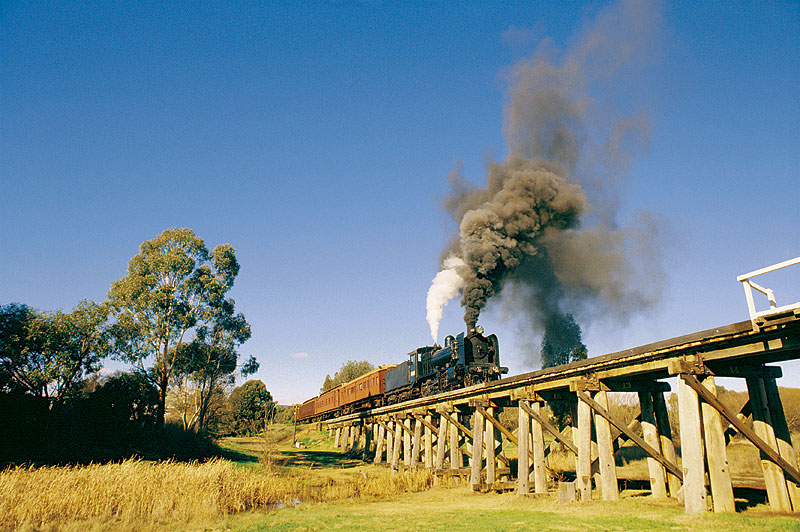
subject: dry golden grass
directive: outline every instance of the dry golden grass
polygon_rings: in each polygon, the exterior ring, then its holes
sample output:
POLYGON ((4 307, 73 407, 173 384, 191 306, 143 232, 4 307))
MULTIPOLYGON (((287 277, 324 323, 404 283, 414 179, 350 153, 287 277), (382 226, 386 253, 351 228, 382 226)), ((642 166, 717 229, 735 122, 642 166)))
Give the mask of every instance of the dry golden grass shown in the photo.
POLYGON ((211 520, 230 513, 253 509, 264 509, 295 501, 326 501, 344 498, 372 498, 425 489, 432 485, 432 477, 426 470, 392 475, 386 470, 357 471, 348 477, 327 477, 300 469, 295 473, 281 473, 269 468, 241 468, 228 461, 216 460, 205 463, 153 463, 131 460, 118 464, 94 465, 80 467, 14 468, 0 473, 0 530, 57 530, 73 528, 76 521, 103 522, 116 528, 135 530, 149 524, 211 520))

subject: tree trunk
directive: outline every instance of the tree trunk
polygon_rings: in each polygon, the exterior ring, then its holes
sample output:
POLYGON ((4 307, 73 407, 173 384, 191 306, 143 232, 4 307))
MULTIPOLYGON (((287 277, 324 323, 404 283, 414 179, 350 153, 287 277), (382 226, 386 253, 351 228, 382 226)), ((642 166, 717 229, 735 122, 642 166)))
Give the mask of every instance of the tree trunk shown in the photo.
POLYGON ((165 418, 166 402, 168 387, 168 377, 166 373, 163 372, 159 377, 159 392, 157 410, 157 417, 156 424, 159 428, 165 426, 165 418))

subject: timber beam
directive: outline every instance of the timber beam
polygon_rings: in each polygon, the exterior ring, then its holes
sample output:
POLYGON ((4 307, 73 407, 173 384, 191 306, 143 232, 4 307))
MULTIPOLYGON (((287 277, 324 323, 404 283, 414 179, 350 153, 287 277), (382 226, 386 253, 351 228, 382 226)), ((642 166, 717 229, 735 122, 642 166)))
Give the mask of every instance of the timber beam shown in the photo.
POLYGON ((524 403, 520 403, 519 406, 531 417, 536 421, 544 428, 553 435, 555 439, 561 443, 574 454, 577 456, 578 452, 577 448, 574 443, 565 438, 560 431, 545 418, 537 412, 536 412, 528 405, 524 403))
POLYGON ((712 394, 692 375, 680 375, 680 378, 684 380, 688 386, 692 388, 703 400, 714 408, 733 425, 742 434, 773 462, 785 472, 791 479, 796 484, 800 485, 800 471, 795 467, 790 464, 779 455, 778 451, 774 449, 762 439, 750 428, 740 420, 738 416, 726 407, 712 394))
POLYGON ((654 459, 660 463, 672 474, 681 479, 683 478, 682 472, 677 465, 667 460, 661 453, 657 451, 644 441, 640 436, 629 430, 626 424, 613 417, 605 408, 588 396, 585 392, 578 390, 576 393, 579 399, 588 405, 598 414, 624 433, 632 441, 654 459))

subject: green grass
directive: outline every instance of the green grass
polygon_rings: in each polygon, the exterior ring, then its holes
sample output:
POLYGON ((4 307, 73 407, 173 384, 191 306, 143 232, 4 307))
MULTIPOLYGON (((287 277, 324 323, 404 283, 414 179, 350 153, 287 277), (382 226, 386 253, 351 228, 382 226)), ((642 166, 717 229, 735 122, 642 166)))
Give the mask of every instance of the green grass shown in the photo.
MULTIPOLYGON (((106 517, 68 522, 50 522, 36 530, 71 531, 84 530, 150 531, 157 532, 223 531, 238 532, 281 531, 366 530, 371 532, 480 531, 641 531, 733 532, 800 531, 800 513, 793 516, 771 514, 767 505, 758 505, 736 514, 688 516, 676 500, 656 501, 641 492, 624 491, 620 502, 591 501, 584 503, 561 504, 554 494, 543 497, 521 497, 514 494, 476 494, 465 487, 447 488, 438 487, 415 493, 399 493, 409 489, 392 485, 414 477, 400 472, 391 477, 386 467, 363 462, 332 447, 333 438, 311 428, 299 428, 295 436, 306 448, 292 447, 293 426, 275 425, 263 436, 221 439, 218 443, 237 466, 218 474, 232 479, 231 490, 237 487, 236 475, 243 474, 242 481, 269 478, 269 488, 288 481, 294 491, 307 499, 294 508, 273 508, 255 505, 260 510, 229 514, 200 511, 202 504, 189 501, 186 482, 181 483, 181 501, 189 502, 184 516, 171 513, 158 519, 110 519, 106 517)), ((410 492, 425 487, 408 482, 410 492)), ((201 502, 207 494, 201 489, 198 496, 201 502)), ((206 487, 217 491, 212 481, 206 487)), ((197 464, 196 468, 211 467, 197 464)))
POLYGON ((428 531, 432 532, 469 530, 474 532, 551 531, 668 531, 709 532, 717 530, 742 532, 771 531, 800 531, 800 518, 770 515, 762 506, 742 514, 686 516, 681 505, 673 501, 657 502, 648 497, 626 496, 619 502, 594 501, 586 503, 560 504, 554 496, 540 499, 521 497, 511 494, 475 494, 464 488, 436 489, 383 501, 322 503, 259 513, 240 514, 227 520, 224 527, 235 532, 353 530, 412 532, 428 531))

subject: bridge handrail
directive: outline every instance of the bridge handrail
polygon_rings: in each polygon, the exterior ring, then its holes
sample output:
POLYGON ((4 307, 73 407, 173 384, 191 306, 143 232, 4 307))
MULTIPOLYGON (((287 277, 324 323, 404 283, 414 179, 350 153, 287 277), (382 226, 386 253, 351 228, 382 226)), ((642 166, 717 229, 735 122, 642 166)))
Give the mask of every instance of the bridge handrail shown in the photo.
POLYGON ((753 281, 751 278, 794 265, 800 264, 800 256, 777 264, 763 268, 738 276, 736 280, 743 284, 752 326, 757 329, 759 320, 771 316, 791 311, 800 308, 800 302, 795 303, 778 307, 776 301, 774 293, 772 289, 761 286, 753 281), (770 306, 770 310, 760 311, 756 311, 753 295, 753 289, 767 296, 770 306))

